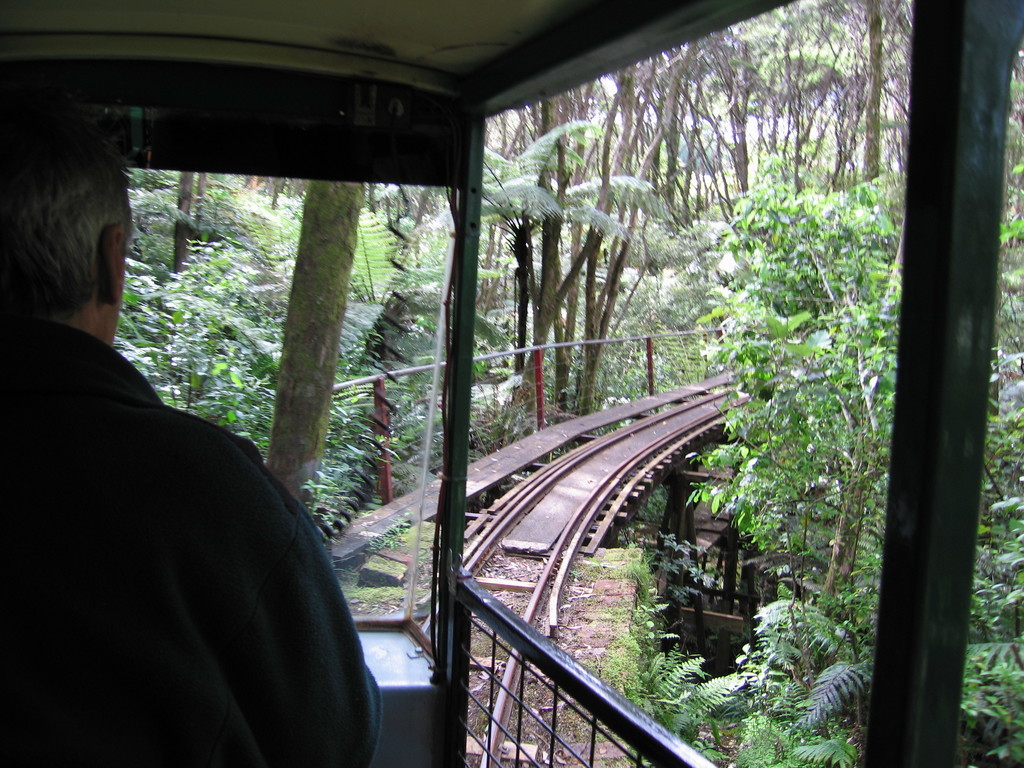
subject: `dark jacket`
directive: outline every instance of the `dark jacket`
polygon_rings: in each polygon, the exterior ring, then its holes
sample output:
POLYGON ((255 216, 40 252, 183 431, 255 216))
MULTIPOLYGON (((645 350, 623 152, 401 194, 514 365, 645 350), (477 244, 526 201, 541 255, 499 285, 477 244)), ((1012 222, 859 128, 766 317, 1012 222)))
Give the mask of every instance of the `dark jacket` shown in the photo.
POLYGON ((75 329, 44 321, 0 316, 0 408, 0 510, 2 514, 0 684, 7 714, 0 721, 0 765, 151 766, 362 766, 372 757, 379 726, 379 693, 365 665, 354 625, 310 516, 269 475, 252 445, 207 422, 166 407, 132 365, 100 341, 75 329))

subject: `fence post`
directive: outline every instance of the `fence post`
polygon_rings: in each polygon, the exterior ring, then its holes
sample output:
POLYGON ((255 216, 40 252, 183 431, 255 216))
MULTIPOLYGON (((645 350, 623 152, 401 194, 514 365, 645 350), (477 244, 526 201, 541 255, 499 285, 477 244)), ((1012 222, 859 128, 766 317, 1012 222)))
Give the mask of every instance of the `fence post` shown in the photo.
POLYGON ((654 370, 653 343, 653 338, 649 335, 646 339, 647 368, 648 386, 649 395, 655 395, 654 370))
POLYGON ((374 429, 376 434, 381 437, 381 455, 378 468, 378 489, 382 504, 386 505, 393 500, 392 470, 390 444, 390 412, 385 389, 385 377, 381 376, 374 381, 374 429))
POLYGON ((543 376, 543 350, 538 348, 533 351, 533 360, 535 387, 537 430, 541 430, 546 427, 544 383, 543 376))

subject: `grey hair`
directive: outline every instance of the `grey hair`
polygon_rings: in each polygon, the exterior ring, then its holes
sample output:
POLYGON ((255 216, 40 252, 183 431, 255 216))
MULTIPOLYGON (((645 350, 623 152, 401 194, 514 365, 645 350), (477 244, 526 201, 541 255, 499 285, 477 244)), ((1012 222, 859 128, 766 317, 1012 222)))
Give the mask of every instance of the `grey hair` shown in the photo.
POLYGON ((65 320, 92 298, 100 271, 105 268, 98 251, 102 232, 110 224, 122 224, 127 238, 132 229, 123 159, 106 134, 84 108, 60 92, 6 88, 0 89, 0 312, 65 320))

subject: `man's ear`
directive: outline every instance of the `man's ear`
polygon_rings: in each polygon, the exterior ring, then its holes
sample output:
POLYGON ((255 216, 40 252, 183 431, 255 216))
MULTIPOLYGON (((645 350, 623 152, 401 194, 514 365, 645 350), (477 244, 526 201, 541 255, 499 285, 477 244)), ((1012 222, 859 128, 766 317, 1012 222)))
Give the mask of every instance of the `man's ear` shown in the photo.
POLYGON ((99 260, 97 274, 97 298, 101 303, 119 305, 123 294, 125 271, 125 232, 122 224, 109 224, 102 230, 99 247, 99 260))

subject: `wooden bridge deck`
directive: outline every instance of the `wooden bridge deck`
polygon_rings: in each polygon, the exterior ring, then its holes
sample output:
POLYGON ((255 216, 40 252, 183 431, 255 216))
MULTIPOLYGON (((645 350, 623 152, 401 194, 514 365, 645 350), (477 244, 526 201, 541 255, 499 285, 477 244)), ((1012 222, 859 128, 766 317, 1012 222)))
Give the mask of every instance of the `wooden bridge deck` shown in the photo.
MULTIPOLYGON (((466 498, 471 500, 500 484, 508 477, 544 459, 554 452, 597 430, 625 421, 727 385, 730 380, 730 375, 721 375, 697 384, 650 396, 546 428, 474 462, 467 467, 466 498)), ((373 540, 398 522, 407 519, 421 502, 421 493, 415 492, 401 497, 360 518, 347 528, 342 538, 333 544, 331 554, 337 565, 341 565, 362 552, 373 540)), ((435 516, 441 482, 434 479, 422 493, 425 521, 435 516)))

